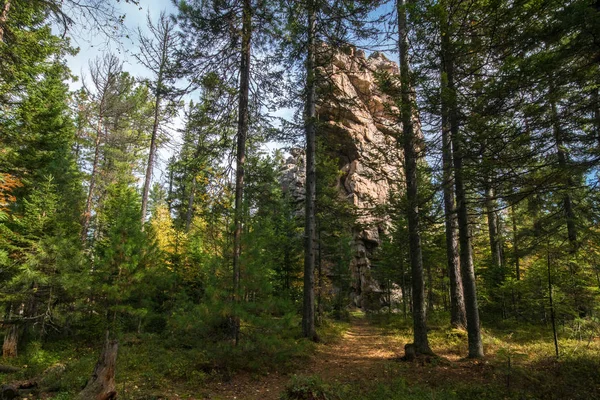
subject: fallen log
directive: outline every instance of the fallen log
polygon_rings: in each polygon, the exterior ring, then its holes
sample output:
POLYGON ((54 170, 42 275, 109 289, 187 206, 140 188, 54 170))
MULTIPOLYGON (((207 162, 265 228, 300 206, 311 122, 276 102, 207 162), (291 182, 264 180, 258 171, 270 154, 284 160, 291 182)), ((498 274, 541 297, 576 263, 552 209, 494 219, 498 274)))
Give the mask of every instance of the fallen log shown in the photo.
POLYGON ((20 371, 20 368, 8 365, 0 365, 0 373, 12 373, 20 371))

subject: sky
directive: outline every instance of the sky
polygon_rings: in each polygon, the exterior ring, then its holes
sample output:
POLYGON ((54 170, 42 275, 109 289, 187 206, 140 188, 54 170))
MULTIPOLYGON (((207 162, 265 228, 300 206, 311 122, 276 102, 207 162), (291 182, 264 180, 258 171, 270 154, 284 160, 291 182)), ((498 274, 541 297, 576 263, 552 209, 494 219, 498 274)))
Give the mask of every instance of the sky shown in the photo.
MULTIPOLYGON (((68 64, 72 72, 77 76, 86 75, 89 68, 89 61, 101 56, 105 51, 111 51, 124 61, 124 69, 136 76, 145 75, 148 73, 143 68, 137 65, 133 55, 137 50, 137 45, 136 41, 138 26, 147 33, 146 22, 146 16, 149 13, 153 21, 156 21, 161 11, 171 14, 175 13, 176 9, 170 0, 141 0, 139 7, 122 1, 118 3, 120 14, 126 15, 125 20, 125 26, 130 33, 130 39, 124 38, 118 43, 114 41, 107 43, 106 39, 98 34, 96 37, 79 39, 74 38, 74 45, 79 48, 79 53, 75 56, 68 58, 68 64)), ((71 88, 74 89, 81 87, 81 81, 71 83, 71 88)))
MULTIPOLYGON (((161 11, 171 14, 175 13, 176 9, 170 0, 141 0, 139 6, 120 1, 118 5, 120 14, 126 14, 124 23, 130 38, 124 38, 119 41, 108 41, 100 35, 90 38, 72 38, 74 46, 79 48, 79 54, 67 58, 67 63, 73 74, 77 76, 78 80, 69 83, 72 91, 81 88, 83 80, 89 80, 89 62, 107 52, 112 52, 123 61, 123 69, 136 77, 142 78, 149 76, 149 72, 137 63, 134 55, 137 51, 137 43, 138 27, 149 34, 146 25, 148 12, 153 21, 157 21, 161 11)), ((153 182, 164 181, 164 175, 168 159, 174 153, 179 141, 179 136, 175 130, 183 125, 181 118, 177 118, 171 125, 172 142, 159 151, 158 157, 153 176, 153 182)))

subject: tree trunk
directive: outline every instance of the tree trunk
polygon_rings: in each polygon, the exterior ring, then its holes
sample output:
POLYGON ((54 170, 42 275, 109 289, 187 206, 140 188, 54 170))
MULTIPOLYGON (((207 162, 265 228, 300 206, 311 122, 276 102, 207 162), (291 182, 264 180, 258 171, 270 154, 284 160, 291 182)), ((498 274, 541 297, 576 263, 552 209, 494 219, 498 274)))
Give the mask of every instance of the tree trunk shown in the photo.
POLYGON ((93 196, 95 188, 96 179, 98 171, 100 159, 100 154, 102 138, 102 115, 100 115, 98 125, 96 131, 94 158, 92 165, 92 169, 89 186, 82 226, 81 237, 82 242, 85 242, 87 238, 91 216, 93 200, 93 196))
POLYGON ((592 106, 594 110, 594 125, 595 129, 594 130, 596 137, 597 143, 600 148, 600 88, 597 87, 592 93, 592 106))
POLYGON ((196 182, 196 178, 194 173, 192 179, 192 180, 189 197, 188 200, 188 207, 186 211, 186 215, 185 230, 187 232, 189 232, 191 225, 193 214, 193 207, 195 198, 196 182))
POLYGON ((403 316, 405 321, 407 319, 408 307, 408 290, 406 282, 405 268, 404 261, 404 255, 403 251, 402 244, 400 244, 400 257, 399 264, 400 262, 401 282, 402 301, 403 311, 403 316))
POLYGON ((475 277, 470 235, 468 223, 468 211, 466 201, 466 195, 463 181, 462 160, 462 155, 459 154, 461 147, 458 143, 461 138, 456 138, 453 132, 455 174, 456 188, 456 197, 458 205, 458 216, 459 232, 460 252, 461 270, 464 288, 464 293, 467 318, 467 327, 469 346, 469 358, 476 358, 483 357, 483 349, 481 338, 478 305, 477 301, 475 277))
MULTIPOLYGON (((157 75, 155 97, 153 124, 151 140, 145 179, 142 198, 142 209, 141 222, 143 227, 146 218, 149 192, 151 183, 156 152, 160 121, 160 107, 163 93, 164 73, 165 68, 168 61, 169 53, 169 47, 170 43, 169 38, 170 31, 167 27, 163 26, 164 30, 160 44, 160 64, 157 75)), ((163 15, 161 13, 161 22, 158 24, 162 24, 163 15)))
MULTIPOLYGON (((245 174, 246 142, 249 126, 249 97, 250 75, 252 24, 252 6, 250 0, 244 0, 243 5, 242 40, 240 70, 239 112, 237 136, 235 207, 234 223, 235 227, 234 233, 233 254, 233 299, 235 304, 239 303, 240 299, 240 281, 241 267, 240 265, 243 210, 244 176, 245 174)), ((236 346, 239 341, 239 319, 234 315, 233 327, 236 346)))
MULTIPOLYGON (((478 358, 484 355, 482 345, 474 268, 468 219, 468 212, 466 194, 463 177, 463 157, 461 139, 459 135, 459 125, 456 89, 454 79, 454 66, 453 51, 449 38, 445 61, 443 66, 447 81, 450 131, 452 143, 454 171, 460 250, 460 260, 467 320, 467 328, 470 358, 478 358)), ((444 18, 441 24, 449 24, 448 19, 444 18)))
POLYGON ((513 237, 513 249, 515 265, 515 271, 516 279, 518 282, 521 278, 520 263, 520 258, 518 238, 518 232, 515 209, 514 203, 511 207, 511 214, 513 233, 512 231, 513 237))
POLYGON ((557 360, 559 357, 559 348, 555 315, 553 300, 552 276, 551 271, 551 259, 550 254, 549 245, 548 243, 547 254, 547 264, 548 286, 548 290, 550 310, 551 321, 553 332, 554 345, 555 349, 555 353, 557 360))
POLYGON ((117 397, 115 382, 115 375, 118 347, 118 342, 114 340, 109 340, 109 333, 107 332, 106 338, 103 350, 91 376, 85 388, 78 395, 77 400, 115 400, 117 397))
POLYGON ((427 267, 427 311, 429 312, 433 312, 434 310, 434 299, 433 278, 431 268, 431 264, 428 264, 427 267))
POLYGON ((487 218, 489 242, 492 260, 492 266, 494 270, 494 277, 499 279, 499 281, 493 283, 500 285, 504 279, 502 272, 503 261, 498 218, 496 211, 497 204, 494 198, 495 194, 489 179, 487 178, 485 190, 485 205, 487 218))
POLYGON ((450 302, 451 324, 454 328, 465 329, 467 324, 462 280, 460 270, 460 261, 458 245, 458 227, 453 189, 454 181, 452 174, 452 149, 449 117, 447 77, 445 71, 444 65, 446 58, 446 53, 449 49, 449 38, 446 25, 443 20, 441 24, 442 30, 441 51, 442 71, 441 84, 442 140, 443 190, 447 265, 450 284, 450 302))
POLYGON ((9 326, 4 339, 3 346, 2 351, 3 349, 3 358, 16 358, 18 355, 18 344, 20 335, 19 334, 19 327, 16 323, 9 326))
POLYGON ((316 198, 316 67, 315 63, 316 37, 316 6, 314 0, 308 0, 308 30, 306 70, 306 80, 305 128, 306 140, 306 186, 305 211, 304 276, 303 299, 303 316, 302 320, 303 336, 314 341, 318 340, 315 328, 315 300, 314 285, 316 226, 315 206, 316 198))
POLYGON ((322 323, 323 313, 322 297, 323 283, 322 253, 321 233, 321 229, 317 227, 318 236, 317 243, 317 273, 318 277, 317 288, 317 307, 316 305, 317 315, 316 319, 318 324, 320 327, 322 323))
POLYGON ((174 156, 170 158, 168 170, 169 168, 168 188, 167 201, 167 205, 169 212, 169 214, 171 214, 173 210, 173 194, 174 172, 174 156))
POLYGON ((567 234, 570 246, 570 250, 573 254, 577 249, 577 231, 575 223, 575 218, 570 191, 574 186, 574 182, 568 169, 568 161, 564 141, 564 135, 560 124, 556 102, 551 101, 551 107, 553 131, 556 147, 559 167, 561 174, 567 174, 565 193, 563 199, 563 204, 565 212, 567 230, 567 234))
POLYGON ((8 20, 8 13, 10 9, 11 5, 11 0, 6 0, 2 8, 2 12, 0 14, 0 42, 2 42, 4 37, 6 24, 8 20))
POLYGON ((408 55, 409 50, 408 35, 406 0, 397 0, 400 63, 401 73, 401 85, 402 101, 401 112, 403 128, 403 144, 405 163, 405 170, 407 190, 407 215, 409 235, 409 250, 412 276, 413 316, 415 351, 419 354, 432 354, 428 341, 426 321, 426 316, 424 274, 420 231, 417 168, 418 137, 414 129, 412 104, 413 100, 408 55))
POLYGON ((146 219, 148 202, 149 192, 151 183, 157 145, 158 132, 160 119, 160 104, 161 100, 160 95, 160 88, 162 84, 162 65, 159 73, 159 77, 157 83, 157 89, 155 94, 154 115, 153 127, 152 131, 150 147, 147 165, 142 195, 141 222, 143 228, 146 219))

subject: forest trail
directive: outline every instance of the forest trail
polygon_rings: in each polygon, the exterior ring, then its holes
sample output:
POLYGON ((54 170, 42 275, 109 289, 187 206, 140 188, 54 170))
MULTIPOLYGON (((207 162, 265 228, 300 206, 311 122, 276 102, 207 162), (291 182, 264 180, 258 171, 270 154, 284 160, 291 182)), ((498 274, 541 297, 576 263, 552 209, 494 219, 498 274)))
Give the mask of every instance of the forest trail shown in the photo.
POLYGON ((338 341, 333 343, 319 344, 317 350, 305 367, 300 368, 289 374, 272 373, 258 378, 245 375, 236 376, 230 382, 213 385, 206 399, 268 400, 278 400, 282 392, 294 374, 319 376, 323 381, 332 383, 337 382, 345 383, 365 381, 371 382, 379 380, 383 373, 386 363, 390 360, 401 356, 403 345, 398 340, 382 329, 370 324, 363 312, 356 312, 351 316, 349 328, 338 341))

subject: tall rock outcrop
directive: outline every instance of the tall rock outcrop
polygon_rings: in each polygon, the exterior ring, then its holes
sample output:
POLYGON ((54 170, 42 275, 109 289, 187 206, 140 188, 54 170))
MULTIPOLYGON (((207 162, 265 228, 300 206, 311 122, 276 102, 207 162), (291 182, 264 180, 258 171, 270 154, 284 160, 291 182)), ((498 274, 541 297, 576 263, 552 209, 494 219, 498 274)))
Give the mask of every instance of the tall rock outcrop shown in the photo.
MULTIPOLYGON (((388 74, 397 75, 399 71, 397 64, 389 60, 381 53, 376 52, 367 58, 364 53, 349 46, 341 51, 329 52, 328 61, 322 63, 328 67, 321 68, 320 74, 323 78, 319 93, 318 115, 319 119, 318 136, 323 138, 328 154, 339 161, 341 175, 338 185, 340 193, 354 205, 357 212, 356 224, 353 230, 353 256, 350 264, 352 297, 355 304, 367 309, 380 308, 382 299, 382 291, 371 270, 373 252, 380 243, 380 235, 388 229, 389 221, 378 214, 377 209, 388 202, 390 189, 397 190, 402 180, 402 153, 396 139, 403 132, 397 118, 394 114, 397 110, 393 101, 378 88, 378 76, 388 74)), ((284 167, 283 183, 292 197, 300 204, 303 199, 304 156, 302 152, 294 151, 284 167)))

